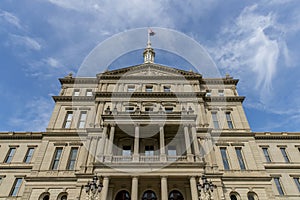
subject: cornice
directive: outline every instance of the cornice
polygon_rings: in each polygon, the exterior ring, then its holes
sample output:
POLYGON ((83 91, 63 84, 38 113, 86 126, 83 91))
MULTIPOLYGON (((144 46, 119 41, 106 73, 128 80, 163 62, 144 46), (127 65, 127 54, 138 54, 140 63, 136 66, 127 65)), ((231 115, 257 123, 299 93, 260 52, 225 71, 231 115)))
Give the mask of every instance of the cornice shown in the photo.
POLYGON ((91 78, 85 77, 75 77, 77 78, 71 77, 66 77, 64 78, 60 78, 59 80, 61 84, 77 84, 75 83, 82 84, 97 84, 98 82, 99 81, 95 78, 89 77, 91 78))
POLYGON ((300 133, 294 132, 259 132, 255 133, 255 139, 258 140, 290 140, 300 140, 300 133))
POLYGON ((96 97, 109 97, 122 98, 131 97, 143 98, 148 97, 148 98, 152 97, 169 98, 187 98, 198 97, 200 98, 205 96, 205 92, 182 92, 178 93, 166 92, 136 92, 132 93, 124 92, 97 92, 95 93, 96 97))
POLYGON ((95 97, 93 96, 52 96, 52 97, 55 102, 62 101, 94 101, 95 99, 95 97))
POLYGON ((183 80, 181 81, 188 80, 201 80, 202 78, 201 76, 193 75, 184 75, 183 77, 174 75, 175 76, 155 76, 151 75, 139 76, 132 76, 114 75, 104 75, 106 74, 97 77, 101 80, 109 80, 107 79, 118 80, 120 79, 125 80, 177 80, 178 81, 183 80))
POLYGON ((36 140, 42 139, 42 137, 43 133, 41 132, 1 132, 0 135, 0 140, 4 140, 17 139, 36 140))
POLYGON ((245 98, 244 96, 231 96, 221 97, 217 96, 215 97, 211 96, 213 97, 204 97, 204 100, 207 102, 242 102, 246 99, 245 98))
POLYGON ((229 84, 237 85, 237 84, 239 80, 240 79, 226 78, 204 78, 206 79, 202 79, 201 83, 204 84, 216 85, 229 84))

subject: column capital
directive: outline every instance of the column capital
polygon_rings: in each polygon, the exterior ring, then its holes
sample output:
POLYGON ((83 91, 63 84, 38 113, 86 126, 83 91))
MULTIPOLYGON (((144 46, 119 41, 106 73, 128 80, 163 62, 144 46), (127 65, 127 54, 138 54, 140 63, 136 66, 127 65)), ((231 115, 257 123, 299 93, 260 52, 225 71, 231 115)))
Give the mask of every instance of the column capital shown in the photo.
POLYGON ((111 123, 109 124, 111 127, 115 127, 116 125, 116 123, 111 123))
POLYGON ((136 123, 135 121, 134 126, 136 127, 140 127, 140 123, 136 123))

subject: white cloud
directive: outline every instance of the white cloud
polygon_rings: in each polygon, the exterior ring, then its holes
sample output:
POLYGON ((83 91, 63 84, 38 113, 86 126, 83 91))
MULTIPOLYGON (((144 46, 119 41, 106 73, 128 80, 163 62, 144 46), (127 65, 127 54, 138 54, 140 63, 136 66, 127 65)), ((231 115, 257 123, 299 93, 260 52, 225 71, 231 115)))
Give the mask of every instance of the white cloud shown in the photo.
POLYGON ((32 50, 41 50, 42 46, 41 45, 37 40, 27 36, 24 36, 13 34, 10 35, 11 39, 11 43, 14 45, 17 45, 24 46, 29 49, 32 50))
POLYGON ((1 19, 16 27, 20 29, 22 29, 22 24, 21 26, 19 18, 14 15, 11 13, 0 9, 0 19, 1 19))
POLYGON ((45 131, 46 128, 50 119, 51 113, 51 111, 53 107, 53 103, 50 98, 47 98, 40 97, 36 98, 33 98, 33 100, 26 103, 23 109, 19 111, 16 111, 17 114, 9 119, 9 122, 10 126, 15 127, 15 129, 22 129, 18 131, 45 131))
POLYGON ((245 8, 237 18, 234 24, 231 24, 224 28, 220 36, 218 45, 222 47, 212 48, 210 51, 222 66, 226 66, 226 70, 232 70, 241 77, 246 80, 249 78, 249 74, 252 74, 252 79, 247 84, 252 85, 254 84, 257 91, 260 92, 260 96, 262 100, 268 97, 272 89, 272 83, 273 79, 276 74, 278 66, 278 61, 280 54, 284 55, 288 62, 290 58, 289 52, 283 37, 281 28, 277 21, 276 14, 270 12, 267 14, 260 14, 257 10, 257 5, 253 5, 245 8), (243 77, 244 74, 248 77, 243 77))
POLYGON ((52 57, 47 57, 49 58, 44 59, 45 64, 55 68, 62 67, 62 65, 59 60, 56 59, 52 57))

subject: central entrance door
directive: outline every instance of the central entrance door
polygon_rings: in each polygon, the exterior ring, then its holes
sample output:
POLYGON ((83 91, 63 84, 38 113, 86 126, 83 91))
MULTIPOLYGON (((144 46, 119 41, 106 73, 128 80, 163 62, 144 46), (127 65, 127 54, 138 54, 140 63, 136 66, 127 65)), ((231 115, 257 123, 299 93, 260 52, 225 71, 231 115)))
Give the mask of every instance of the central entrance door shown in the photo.
POLYGON ((119 192, 118 193, 115 199, 116 200, 131 200, 129 192, 125 191, 127 190, 123 190, 119 192))
POLYGON ((157 197, 155 193, 151 190, 146 190, 148 191, 145 191, 142 197, 142 200, 157 200, 157 197))

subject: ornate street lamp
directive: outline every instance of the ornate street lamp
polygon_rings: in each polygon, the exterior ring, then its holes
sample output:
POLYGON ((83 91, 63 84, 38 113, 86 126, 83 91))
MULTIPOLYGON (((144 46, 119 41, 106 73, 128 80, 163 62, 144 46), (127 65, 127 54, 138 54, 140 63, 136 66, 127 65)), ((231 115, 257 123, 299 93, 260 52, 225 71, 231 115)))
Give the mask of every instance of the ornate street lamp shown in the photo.
POLYGON ((197 185, 197 187, 199 195, 199 200, 212 200, 212 194, 214 190, 217 186, 213 184, 212 183, 211 181, 209 182, 204 174, 203 176, 202 174, 201 180, 202 178, 202 185, 200 182, 200 177, 197 185))
POLYGON ((101 193, 103 186, 103 184, 101 182, 102 178, 100 178, 100 181, 97 176, 94 176, 92 181, 88 181, 87 185, 85 185, 85 189, 87 194, 88 194, 88 198, 91 200, 96 200, 99 198, 97 198, 100 193, 101 193))

